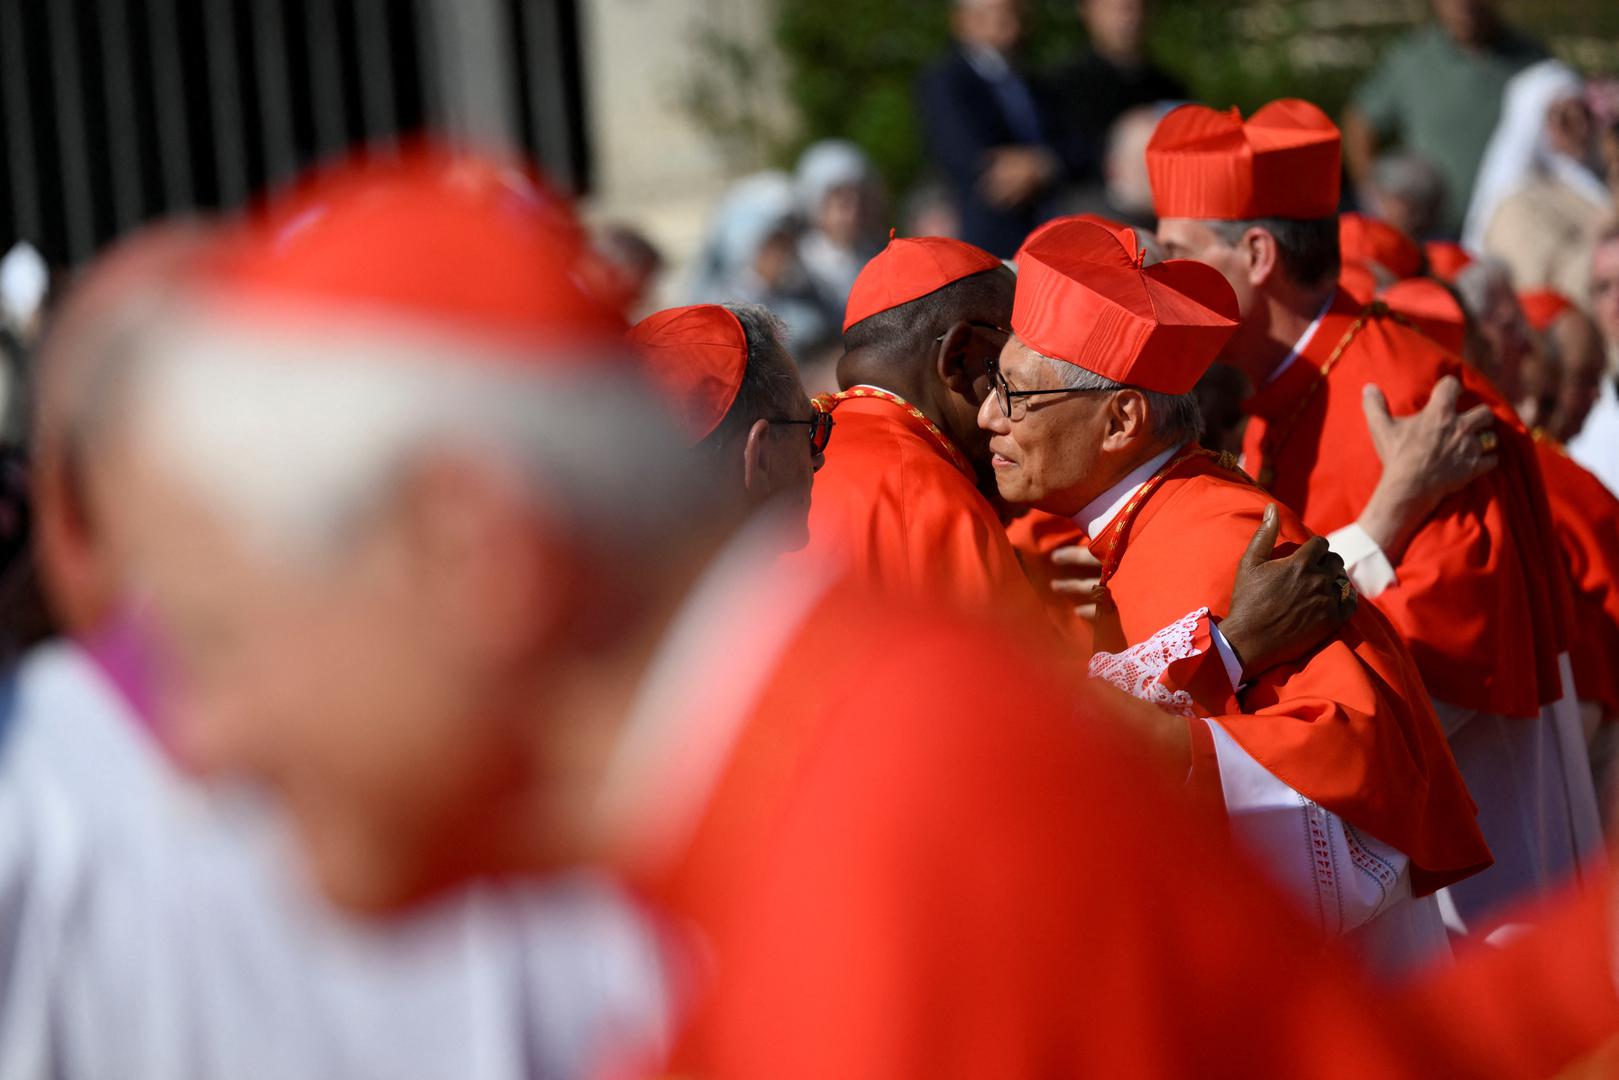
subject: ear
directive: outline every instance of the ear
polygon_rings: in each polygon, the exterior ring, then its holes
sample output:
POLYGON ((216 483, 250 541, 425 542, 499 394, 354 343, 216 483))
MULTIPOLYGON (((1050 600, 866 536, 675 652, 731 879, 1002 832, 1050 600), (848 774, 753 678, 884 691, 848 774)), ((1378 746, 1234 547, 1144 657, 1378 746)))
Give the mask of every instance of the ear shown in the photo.
POLYGON ((1240 249, 1245 257, 1249 283, 1255 286, 1264 286, 1280 269, 1280 252, 1274 236, 1266 230, 1255 227, 1246 231, 1241 240, 1240 249))
POLYGON ((1149 409, 1145 395, 1133 389, 1125 389, 1110 396, 1102 444, 1102 449, 1115 452, 1128 449, 1150 433, 1149 409))
POLYGON ((743 449, 743 487, 751 499, 759 501, 773 492, 770 475, 770 458, 768 443, 770 436, 770 423, 764 419, 757 419, 747 431, 743 449))
POLYGON ((975 404, 979 401, 974 392, 975 374, 968 369, 969 346, 972 338, 972 328, 964 322, 958 321, 951 326, 938 344, 934 362, 938 378, 952 392, 975 404))

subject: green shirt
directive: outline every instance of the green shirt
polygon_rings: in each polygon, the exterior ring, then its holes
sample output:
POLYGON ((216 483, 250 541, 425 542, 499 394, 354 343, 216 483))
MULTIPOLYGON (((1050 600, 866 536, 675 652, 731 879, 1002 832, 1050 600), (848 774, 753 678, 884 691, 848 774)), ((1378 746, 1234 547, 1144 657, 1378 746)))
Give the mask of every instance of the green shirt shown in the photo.
POLYGON ((1505 84, 1516 72, 1547 55, 1538 44, 1505 29, 1491 45, 1475 49, 1462 47, 1439 27, 1431 26, 1408 34, 1390 48, 1379 65, 1355 93, 1354 103, 1381 137, 1398 142, 1403 148, 1427 158, 1439 169, 1448 186, 1442 223, 1450 231, 1459 233, 1483 153, 1499 118, 1505 84))

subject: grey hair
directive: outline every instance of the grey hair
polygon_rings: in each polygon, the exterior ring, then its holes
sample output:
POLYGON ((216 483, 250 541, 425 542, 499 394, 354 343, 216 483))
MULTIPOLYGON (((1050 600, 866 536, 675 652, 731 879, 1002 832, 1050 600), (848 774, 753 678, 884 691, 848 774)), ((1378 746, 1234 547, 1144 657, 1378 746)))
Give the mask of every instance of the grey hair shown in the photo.
POLYGON ((1481 256, 1458 272, 1453 282, 1455 292, 1462 303, 1475 318, 1482 318, 1489 309, 1492 296, 1512 289, 1511 273, 1506 264, 1499 259, 1491 256, 1481 256))
POLYGON ((699 445, 716 449, 745 434, 758 419, 785 416, 794 412, 804 392, 796 374, 796 368, 785 346, 785 326, 781 319, 761 304, 728 303, 723 306, 737 318, 742 327, 747 345, 746 366, 742 382, 729 410, 715 430, 699 445))
POLYGON ((1044 357, 1056 371, 1062 389, 1078 391, 1111 391, 1132 389, 1142 394, 1147 401, 1153 438, 1166 444, 1179 445, 1200 439, 1204 425, 1200 406, 1195 394, 1171 395, 1143 389, 1109 379, 1085 368, 1049 357, 1044 357))
POLYGON ((1276 242, 1282 266, 1288 276, 1301 285, 1308 287, 1323 285, 1337 278, 1341 263, 1338 214, 1314 219, 1296 219, 1273 217, 1236 221, 1207 219, 1204 223, 1228 245, 1237 245, 1249 229, 1258 228, 1270 233, 1276 242))

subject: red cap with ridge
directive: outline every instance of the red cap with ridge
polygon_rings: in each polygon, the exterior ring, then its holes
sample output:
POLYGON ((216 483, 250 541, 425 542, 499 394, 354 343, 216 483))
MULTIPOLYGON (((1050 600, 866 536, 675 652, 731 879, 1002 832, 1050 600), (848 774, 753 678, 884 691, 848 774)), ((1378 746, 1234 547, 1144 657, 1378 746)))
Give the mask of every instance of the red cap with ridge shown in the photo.
POLYGON ((744 329, 733 312, 720 305, 702 304, 664 310, 648 316, 629 331, 629 340, 641 350, 655 383, 664 394, 673 413, 682 420, 694 446, 713 432, 727 414, 742 384, 747 365, 747 343, 744 329))
POLYGON ((1157 215, 1161 218, 1240 220, 1268 217, 1315 220, 1337 214, 1340 188, 1340 133, 1330 119, 1315 105, 1299 99, 1280 99, 1263 106, 1245 122, 1236 108, 1223 113, 1201 105, 1184 105, 1165 115, 1147 145, 1146 158, 1157 215))
POLYGON ((294 322, 310 316, 429 327, 488 342, 529 361, 568 364, 604 356, 600 347, 623 335, 623 318, 590 289, 590 253, 583 231, 567 206, 529 173, 492 159, 422 146, 389 163, 356 160, 306 180, 223 240, 210 267, 207 296, 217 304, 250 308, 268 318, 294 322))
POLYGON ((1344 263, 1375 262, 1398 279, 1416 276, 1422 269, 1422 252, 1417 243, 1400 230, 1385 221, 1355 212, 1346 212, 1339 217, 1339 236, 1341 257, 1344 263))
POLYGON ((1545 332, 1561 315, 1575 307, 1574 303, 1562 293, 1548 289, 1526 291, 1519 294, 1519 300, 1527 320, 1533 329, 1539 332, 1545 332))
POLYGON ((1424 277, 1415 277, 1395 282, 1382 291, 1379 298, 1395 313, 1407 319, 1427 336, 1453 353, 1462 355, 1466 340, 1466 316, 1455 296, 1440 282, 1424 277))
POLYGON ((1020 259, 1011 329, 1035 352, 1085 368, 1105 378, 1173 396, 1188 393, 1238 327, 1238 300, 1224 277, 1211 266, 1191 260, 1170 260, 1143 268, 1132 238, 1128 244, 1110 229, 1087 222, 1064 222, 1027 244, 1020 259))
POLYGON ((1432 275, 1448 282, 1453 281, 1459 272, 1464 269, 1474 261, 1473 256, 1459 244, 1449 241, 1429 241, 1422 246, 1429 270, 1432 275))
POLYGON ((1031 243, 1046 235, 1052 230, 1068 223, 1079 222, 1089 223, 1106 229, 1119 238, 1120 242, 1133 251, 1140 247, 1139 239, 1132 228, 1121 223, 1094 213, 1083 213, 1055 218, 1042 224, 1029 233, 1015 255, 1015 260, 1020 260, 1023 253, 1031 243))
POLYGON ((847 305, 843 328, 845 332, 861 320, 912 301, 969 276, 1003 266, 1001 260, 987 252, 963 241, 941 237, 895 238, 861 270, 853 285, 847 305))

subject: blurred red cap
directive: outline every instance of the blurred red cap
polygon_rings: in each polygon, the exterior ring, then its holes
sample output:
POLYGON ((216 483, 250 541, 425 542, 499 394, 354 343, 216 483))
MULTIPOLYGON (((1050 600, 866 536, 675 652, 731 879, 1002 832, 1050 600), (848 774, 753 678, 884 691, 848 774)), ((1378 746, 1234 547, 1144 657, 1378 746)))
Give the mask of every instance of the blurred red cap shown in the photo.
POLYGON ((693 445, 711 434, 727 414, 742 384, 747 366, 747 343, 744 328, 733 313, 721 305, 701 304, 664 310, 648 316, 629 331, 629 340, 641 349, 653 379, 668 400, 671 411, 684 422, 693 445))

